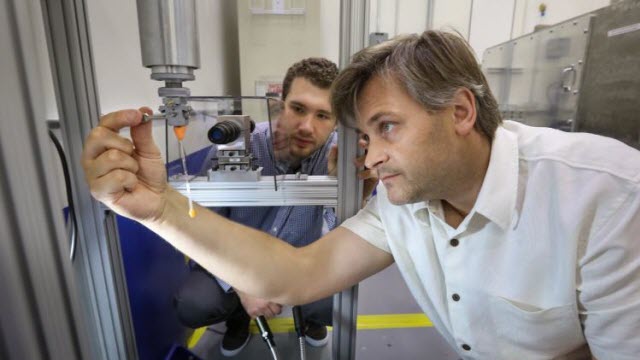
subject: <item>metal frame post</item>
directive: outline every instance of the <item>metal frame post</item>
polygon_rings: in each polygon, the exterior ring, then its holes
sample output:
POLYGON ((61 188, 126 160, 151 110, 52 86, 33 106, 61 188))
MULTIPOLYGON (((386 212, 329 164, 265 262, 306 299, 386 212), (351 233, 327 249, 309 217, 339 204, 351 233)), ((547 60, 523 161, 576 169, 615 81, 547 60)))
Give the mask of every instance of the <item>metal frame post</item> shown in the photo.
POLYGON ((127 295, 122 293, 125 279, 120 256, 112 243, 117 240, 109 237, 105 228, 105 215, 99 203, 92 199, 85 181, 80 161, 84 139, 98 122, 100 112, 92 54, 86 4, 84 0, 42 0, 42 10, 61 127, 71 178, 74 202, 78 215, 78 255, 72 264, 80 290, 81 302, 88 317, 86 337, 91 341, 91 348, 94 352, 91 358, 102 359, 137 359, 134 334, 127 295))
POLYGON ((69 246, 65 235, 60 198, 55 198, 56 187, 49 177, 47 126, 45 120, 44 97, 37 58, 36 24, 41 24, 37 16, 37 2, 0 0, 0 74, 5 84, 0 91, 0 194, 0 302, 0 359, 93 359, 87 339, 84 319, 69 260, 69 246))
MULTIPOLYGON (((340 150, 338 157, 338 170, 339 174, 338 187, 338 202, 337 213, 338 221, 341 222, 359 211, 362 200, 362 181, 358 180, 357 170, 352 164, 352 159, 356 157, 358 137, 354 129, 350 129, 340 125, 338 131, 338 146, 340 150)), ((333 332, 333 360, 355 359, 357 323, 357 304, 358 286, 356 285, 351 288, 334 295, 333 332)), ((364 47, 368 29, 366 29, 369 5, 369 0, 342 0, 341 4, 340 21, 340 69, 349 64, 352 55, 364 47)))

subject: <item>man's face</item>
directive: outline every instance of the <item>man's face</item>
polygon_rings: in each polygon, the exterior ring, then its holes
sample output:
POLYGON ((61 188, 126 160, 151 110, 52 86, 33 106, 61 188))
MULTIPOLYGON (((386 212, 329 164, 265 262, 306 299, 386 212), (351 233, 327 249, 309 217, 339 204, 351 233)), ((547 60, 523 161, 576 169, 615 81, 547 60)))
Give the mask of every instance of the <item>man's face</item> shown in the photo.
POLYGON ((311 155, 323 145, 335 127, 335 119, 331 113, 330 96, 330 89, 322 89, 315 86, 305 78, 298 77, 293 80, 288 94, 284 102, 284 109, 276 126, 274 145, 275 151, 282 150, 288 145, 287 154, 291 162, 298 163, 311 155))
POLYGON ((445 109, 437 113, 428 112, 423 106, 411 98, 409 94, 393 79, 374 76, 365 85, 358 98, 358 127, 362 138, 367 144, 366 166, 377 171, 380 179, 387 191, 390 202, 397 205, 444 198, 451 193, 450 183, 453 177, 460 176, 458 156, 459 150, 453 125, 453 111, 445 109))

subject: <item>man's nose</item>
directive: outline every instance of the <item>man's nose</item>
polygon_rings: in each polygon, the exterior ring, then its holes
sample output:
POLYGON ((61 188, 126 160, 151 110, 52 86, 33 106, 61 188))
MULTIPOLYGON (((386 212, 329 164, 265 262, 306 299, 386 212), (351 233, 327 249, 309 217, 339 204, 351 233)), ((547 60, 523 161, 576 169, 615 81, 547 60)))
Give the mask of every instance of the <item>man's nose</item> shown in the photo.
POLYGON ((388 160, 388 156, 383 146, 381 146, 370 141, 368 144, 366 151, 365 166, 370 169, 376 169, 380 165, 388 160))
POLYGON ((301 118, 298 127, 300 131, 304 133, 309 134, 313 133, 313 114, 306 114, 305 116, 301 118))

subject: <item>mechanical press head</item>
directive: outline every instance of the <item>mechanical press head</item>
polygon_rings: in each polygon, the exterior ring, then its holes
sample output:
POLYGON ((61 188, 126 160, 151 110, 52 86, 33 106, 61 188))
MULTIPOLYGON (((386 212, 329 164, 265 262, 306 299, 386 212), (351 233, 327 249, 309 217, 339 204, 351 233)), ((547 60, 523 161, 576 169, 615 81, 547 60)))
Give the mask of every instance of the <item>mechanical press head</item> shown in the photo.
POLYGON ((183 81, 195 80, 194 71, 200 67, 198 35, 195 0, 138 0, 137 5, 143 65, 151 70, 151 79, 165 82, 163 87, 158 88, 158 94, 162 99, 163 105, 159 107, 159 111, 171 126, 187 126, 192 110, 187 100, 190 95, 190 90, 183 86, 183 81))

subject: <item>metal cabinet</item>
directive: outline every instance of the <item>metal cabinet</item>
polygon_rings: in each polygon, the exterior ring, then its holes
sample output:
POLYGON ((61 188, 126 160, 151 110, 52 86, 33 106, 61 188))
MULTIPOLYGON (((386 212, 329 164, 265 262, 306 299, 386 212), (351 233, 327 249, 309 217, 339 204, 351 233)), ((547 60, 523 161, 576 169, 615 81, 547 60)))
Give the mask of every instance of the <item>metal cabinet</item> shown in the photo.
POLYGON ((640 148, 640 122, 635 114, 637 98, 640 93, 640 0, 627 0, 512 40, 487 49, 483 55, 482 67, 491 88, 498 101, 503 118, 518 121, 535 126, 546 126, 569 131, 590 132, 616 138, 636 148, 640 148))

